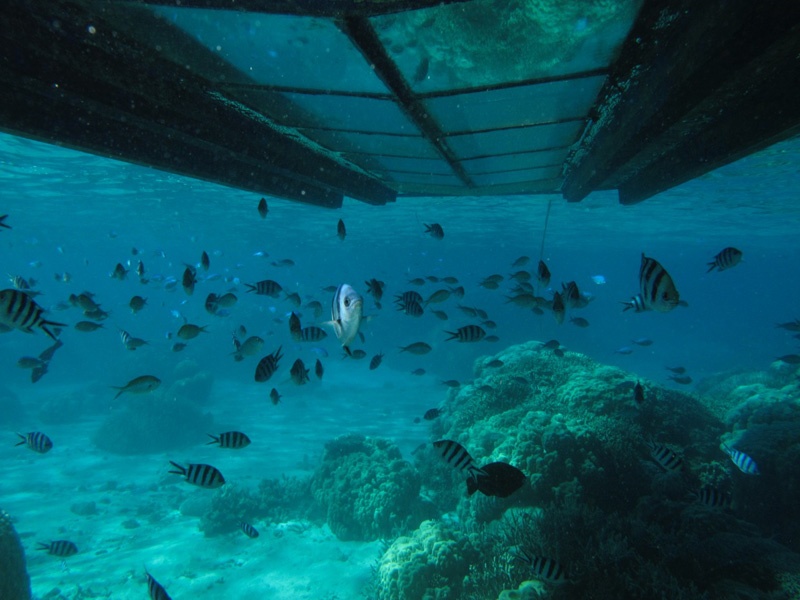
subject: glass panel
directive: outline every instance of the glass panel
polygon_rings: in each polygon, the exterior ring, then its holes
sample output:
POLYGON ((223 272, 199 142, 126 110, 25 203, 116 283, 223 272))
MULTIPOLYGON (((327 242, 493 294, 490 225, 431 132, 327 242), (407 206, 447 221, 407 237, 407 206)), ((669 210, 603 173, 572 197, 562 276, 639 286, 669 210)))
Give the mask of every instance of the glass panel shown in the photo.
POLYGON ((242 81, 228 83, 256 83, 304 89, 329 89, 333 90, 388 93, 385 87, 347 37, 329 20, 237 11, 176 8, 157 6, 152 8, 153 12, 183 30, 241 71, 242 81))
POLYGON ((500 154, 566 147, 575 142, 584 128, 583 120, 573 122, 548 125, 542 125, 474 134, 453 136, 448 137, 447 141, 450 146, 462 160, 474 157, 480 157, 500 154))
POLYGON ((567 148, 553 150, 521 153, 499 156, 495 156, 461 161, 462 166, 471 174, 479 174, 539 167, 544 167, 563 164, 567 154, 567 148))
POLYGON ((603 75, 527 86, 427 99, 424 103, 446 133, 494 129, 512 126, 553 122, 568 119, 586 117, 605 80, 603 75))
POLYGON ((378 132, 419 135, 419 131, 393 101, 337 95, 315 95, 295 93, 284 93, 283 95, 316 117, 315 121, 297 122, 289 120, 284 124, 301 127, 321 127, 354 131, 378 132))
POLYGON ((338 152, 368 154, 386 154, 411 157, 439 158, 436 150, 422 137, 386 135, 322 130, 317 129, 299 129, 302 134, 328 148, 338 152))
POLYGON ((414 90, 420 92, 465 88, 568 74, 608 67, 612 63, 634 20, 643 0, 621 0, 602 2, 571 0, 544 3, 540 0, 475 0, 467 3, 457 3, 378 17, 371 19, 383 43, 414 90))
POLYGON ((473 181, 480 186, 488 186, 541 180, 556 179, 561 177, 561 165, 552 167, 535 169, 529 169, 499 173, 495 173, 473 176, 473 181))

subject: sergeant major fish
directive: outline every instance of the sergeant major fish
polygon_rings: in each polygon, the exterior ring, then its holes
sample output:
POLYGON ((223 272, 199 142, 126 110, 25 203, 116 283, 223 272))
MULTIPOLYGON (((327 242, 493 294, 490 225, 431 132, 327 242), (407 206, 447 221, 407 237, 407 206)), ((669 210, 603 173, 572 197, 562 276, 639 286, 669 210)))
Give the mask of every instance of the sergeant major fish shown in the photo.
POLYGON ((33 328, 38 327, 48 335, 51 339, 56 340, 56 335, 47 328, 50 327, 65 327, 65 324, 47 320, 43 316, 44 311, 27 293, 14 289, 0 290, 0 324, 21 330, 26 333, 33 333, 33 328))

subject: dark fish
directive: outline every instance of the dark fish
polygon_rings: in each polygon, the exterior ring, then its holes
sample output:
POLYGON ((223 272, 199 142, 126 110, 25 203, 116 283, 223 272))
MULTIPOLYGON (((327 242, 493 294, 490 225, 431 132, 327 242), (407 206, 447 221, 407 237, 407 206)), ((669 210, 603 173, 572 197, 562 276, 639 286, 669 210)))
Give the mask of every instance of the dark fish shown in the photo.
POLYGON ((175 342, 171 348, 172 352, 180 352, 184 350, 186 348, 187 344, 180 342, 175 342))
POLYGON ((515 268, 521 267, 527 265, 530 260, 531 259, 527 256, 521 256, 515 260, 512 264, 512 267, 515 268))
POLYGON ((314 300, 306 304, 305 308, 313 310, 315 318, 319 318, 322 314, 323 310, 322 304, 318 301, 314 300))
POLYGON ((441 416, 442 412, 439 408, 432 408, 427 410, 423 416, 424 420, 434 420, 440 416, 441 416))
POLYGON ((219 302, 219 297, 214 293, 209 293, 205 301, 204 306, 207 312, 215 316, 220 307, 219 302))
POLYGON ((168 461, 178 470, 170 470, 169 473, 176 474, 184 476, 187 482, 200 487, 212 489, 213 488, 218 488, 225 484, 225 480, 221 472, 211 465, 195 463, 189 464, 186 468, 172 461, 168 461))
POLYGON ((788 354, 777 358, 776 360, 789 364, 795 365, 800 364, 800 355, 796 354, 788 354))
POLYGON ((433 303, 440 303, 446 301, 450 296, 452 292, 448 289, 440 289, 431 294, 428 298, 424 303, 426 305, 433 303))
POLYGON ((423 56, 417 66, 413 75, 412 82, 416 84, 421 83, 427 79, 429 68, 429 56, 423 56))
POLYGON ((412 375, 419 376, 425 375, 426 371, 422 368, 418 368, 411 372, 412 375))
POLYGON ((247 435, 238 431, 230 431, 222 433, 217 436, 210 434, 206 434, 213 439, 212 441, 207 443, 207 445, 219 444, 220 448, 240 449, 250 445, 251 441, 247 435))
POLYGON ((302 360, 298 358, 293 364, 290 370, 290 375, 293 382, 298 385, 304 385, 309 379, 309 375, 308 377, 309 370, 305 368, 305 366, 302 360))
POLYGON ((291 303, 296 307, 300 306, 302 302, 300 295, 296 291, 291 293, 285 293, 285 299, 291 303))
POLYGON ((51 339, 56 340, 56 335, 47 328, 50 327, 65 327, 65 324, 46 320, 43 316, 44 311, 27 293, 12 289, 0 290, 0 324, 15 328, 27 333, 33 333, 33 328, 38 327, 48 335, 51 339))
POLYGON ((200 333, 205 333, 207 326, 198 326, 194 324, 186 323, 180 327, 177 333, 177 336, 184 340, 188 340, 196 338, 200 333))
POLYGON ((645 400, 643 387, 641 386, 640 382, 637 381, 633 389, 633 395, 634 401, 637 406, 640 406, 644 404, 645 400))
POLYGON ((625 355, 629 355, 633 353, 633 349, 632 348, 627 346, 623 346, 623 347, 618 348, 613 352, 616 354, 625 355))
POLYGON ((580 317, 571 317, 570 322, 577 326, 581 328, 584 328, 589 327, 590 324, 587 319, 580 317))
POLYGON ((270 399, 273 405, 277 405, 280 401, 281 397, 281 395, 276 388, 272 388, 270 392, 270 399))
POLYGON ((41 361, 48 362, 52 359, 56 351, 64 345, 60 340, 56 340, 54 344, 46 349, 41 353, 40 352, 39 358, 41 361))
POLYGON ((666 369, 678 375, 683 374, 686 372, 686 368, 682 366, 677 366, 679 367, 666 367, 666 369))
POLYGON ((476 390, 485 393, 490 393, 494 392, 494 388, 488 384, 484 384, 477 387, 476 390))
POLYGON ((448 315, 443 311, 438 310, 435 310, 431 311, 438 319, 443 320, 448 320, 448 315))
POLYGON ((554 350, 559 348, 561 344, 558 340, 552 339, 542 345, 541 349, 547 349, 554 350))
POLYGON ((270 379, 277 369, 279 365, 279 361, 282 357, 281 352, 281 347, 279 347, 277 351, 262 358, 258 364, 255 373, 255 382, 264 382, 270 379))
POLYGON ((524 473, 515 467, 503 462, 494 462, 481 467, 482 474, 467 480, 467 491, 470 496, 478 490, 485 495, 503 498, 508 497, 522 487, 526 479, 524 473))
POLYGON ((360 349, 351 350, 347 347, 345 347, 343 357, 349 357, 358 360, 362 359, 366 357, 366 353, 364 350, 360 349))
POLYGON ((659 312, 667 312, 675 308, 678 304, 680 299, 679 294, 670 275, 656 259, 648 258, 642 253, 639 279, 640 293, 627 302, 622 302, 625 306, 624 311, 632 308, 637 312, 652 310, 659 312))
POLYGON ((498 368, 504 366, 505 363, 502 360, 498 359, 493 359, 485 364, 486 367, 493 368, 498 368))
POLYGON ((235 305, 238 301, 238 297, 232 292, 228 292, 217 298, 217 303, 219 307, 225 308, 229 308, 235 305))
POLYGON ((300 341, 302 336, 302 327, 301 322, 299 317, 296 313, 292 312, 290 315, 288 323, 290 334, 293 340, 300 341))
POLYGON ((732 461, 737 467, 742 472, 749 475, 759 475, 760 472, 755 461, 750 456, 723 443, 721 447, 724 452, 729 455, 732 461))
POLYGON ((653 344, 653 340, 652 340, 648 338, 638 338, 630 341, 635 344, 638 345, 645 347, 649 346, 653 344))
POLYGON ((442 226, 437 223, 430 224, 432 225, 424 224, 425 229, 425 233, 429 234, 433 238, 438 240, 442 240, 444 236, 444 232, 442 226))
POLYGON ((383 294, 383 290, 385 286, 385 282, 378 280, 374 278, 364 282, 367 287, 367 293, 371 294, 374 298, 376 302, 380 302, 382 298, 383 294))
POLYGON ((31 450, 38 453, 44 454, 50 451, 54 444, 48 436, 41 432, 30 432, 25 435, 17 433, 17 434, 22 440, 14 445, 16 446, 26 445, 31 450))
POLYGON ((715 256, 713 261, 708 263, 709 267, 707 273, 713 271, 715 268, 721 271, 734 267, 739 264, 742 259, 743 253, 735 247, 726 247, 715 256))
MULTIPOLYGON (((419 286, 425 284, 425 279, 423 278, 418 278, 420 277, 409 280, 408 283, 419 286)), ((421 302, 421 298, 420 296, 420 300, 421 302)))
POLYGON ((494 290, 499 288, 499 284, 496 280, 485 279, 479 283, 479 286, 490 290, 494 290))
POLYGON ((291 259, 286 258, 288 259, 282 259, 279 261, 273 261, 272 264, 275 267, 291 267, 295 265, 295 262, 291 259))
POLYGON ((416 317, 421 317, 424 313, 424 308, 420 303, 410 300, 405 303, 399 306, 398 310, 409 316, 416 317))
POLYGON ((12 229, 10 226, 5 223, 5 219, 9 216, 7 214, 5 215, 0 215, 0 227, 8 229, 12 229))
POLYGON ((729 495, 722 492, 716 488, 711 486, 705 486, 695 493, 696 501, 710 508, 719 508, 726 509, 730 507, 731 503, 731 499, 729 495))
POLYGON ((340 240, 344 241, 346 237, 346 228, 344 223, 342 219, 339 219, 337 225, 337 236, 340 240))
POLYGON ((187 295, 192 295, 194 291, 195 285, 197 281, 196 278, 196 272, 194 268, 195 267, 187 266, 183 273, 182 280, 182 286, 184 290, 187 295))
POLYGON ((117 263, 111 275, 111 277, 122 281, 126 279, 128 271, 124 267, 121 263, 117 263))
POLYGON ((299 341, 308 342, 316 342, 324 339, 328 336, 327 332, 320 328, 315 326, 311 326, 301 329, 299 337, 299 341))
POLYGON ((672 375, 667 378, 681 385, 688 385, 692 383, 692 379, 689 375, 682 376, 678 376, 672 375))
POLYGON ((259 537, 259 532, 251 525, 245 522, 239 522, 239 526, 241 529, 249 538, 254 539, 259 537))
POLYGON ((266 295, 277 299, 283 289, 281 285, 274 281, 268 279, 266 280, 259 281, 255 284, 244 284, 249 288, 246 292, 254 292, 258 295, 266 295))
POLYGON ((146 570, 146 575, 150 600, 172 600, 162 585, 159 583, 146 570))
POLYGON ((449 440, 440 440, 433 443, 434 447, 450 466, 462 472, 466 472, 470 479, 474 479, 482 475, 486 475, 486 472, 479 468, 465 448, 455 441, 449 440))
POLYGON ((564 319, 566 310, 565 305, 559 292, 554 292, 553 297, 552 311, 558 324, 562 324, 564 319))
POLYGON ((452 380, 448 380, 442 381, 442 384, 448 387, 453 388, 460 387, 461 383, 457 380, 451 379, 452 380))
POLYGON ((491 335, 486 337, 483 341, 491 343, 494 343, 499 341, 499 337, 496 335, 491 335))
POLYGON ((143 262, 139 259, 137 265, 136 269, 136 273, 139 277, 141 280, 145 274, 145 268, 143 262))
POLYGON ((56 540, 58 541, 53 541, 49 544, 41 543, 40 541, 38 550, 46 550, 48 554, 60 557, 68 557, 78 553, 78 548, 73 542, 66 540, 56 540))
POLYGON ((257 336, 250 336, 239 346, 238 351, 244 356, 250 356, 259 353, 264 344, 264 340, 257 336))
POLYGON ((262 197, 259 202, 257 208, 259 214, 262 219, 266 218, 268 211, 268 206, 266 200, 262 197))
POLYGON ((130 299, 129 304, 132 313, 135 314, 142 310, 146 304, 147 300, 141 296, 135 295, 130 299))
POLYGON ((383 352, 373 356, 369 364, 369 370, 373 370, 377 369, 380 365, 384 356, 383 352))
POLYGON ((412 354, 419 355, 423 355, 428 353, 433 349, 430 345, 424 342, 415 342, 404 347, 400 347, 400 352, 408 352, 412 354))
POLYGON ((456 332, 445 331, 450 337, 445 341, 456 340, 459 342, 477 342, 481 340, 486 336, 486 332, 480 326, 474 325, 469 325, 459 328, 458 328, 456 332))
POLYGON ((549 285, 551 278, 551 273, 549 269, 542 259, 538 262, 537 273, 537 280, 542 287, 546 287, 549 285))
POLYGON ((441 278, 441 281, 449 285, 456 285, 459 281, 457 277, 451 276, 448 276, 441 278))
POLYGON ((201 265, 204 271, 208 271, 210 266, 210 259, 207 253, 208 252, 203 251, 201 255, 201 265))
POLYGON ((521 376, 511 376, 510 380, 516 383, 518 383, 522 385, 527 385, 530 383, 528 380, 521 376))
POLYGON ((534 555, 530 555, 522 551, 519 558, 530 565, 535 578, 550 584, 562 584, 569 581, 567 570, 561 564, 550 558, 534 555))
POLYGON ((48 371, 48 363, 43 363, 38 365, 32 369, 31 374, 31 383, 37 383, 48 371))
POLYGON ((411 290, 395 296, 395 303, 401 306, 405 306, 410 302, 414 302, 418 304, 423 304, 423 298, 418 292, 411 290))
POLYGON ((661 444, 651 441, 647 443, 650 450, 650 454, 654 461, 666 471, 676 472, 681 470, 683 466, 683 459, 671 449, 661 444))
POLYGON ((797 319, 794 321, 783 323, 776 324, 776 327, 786 329, 790 331, 796 332, 800 332, 800 319, 797 319))
POLYGON ((323 377, 324 373, 324 369, 323 365, 319 359, 316 359, 315 368, 315 374, 320 381, 323 377))
POLYGON ((575 281, 571 281, 566 284, 562 284, 562 296, 565 306, 572 308, 576 308, 580 307, 581 301, 581 294, 575 281))
POLYGON ((30 357, 27 356, 19 358, 17 362, 17 366, 24 369, 32 369, 40 366, 44 363, 40 358, 34 357, 30 357))

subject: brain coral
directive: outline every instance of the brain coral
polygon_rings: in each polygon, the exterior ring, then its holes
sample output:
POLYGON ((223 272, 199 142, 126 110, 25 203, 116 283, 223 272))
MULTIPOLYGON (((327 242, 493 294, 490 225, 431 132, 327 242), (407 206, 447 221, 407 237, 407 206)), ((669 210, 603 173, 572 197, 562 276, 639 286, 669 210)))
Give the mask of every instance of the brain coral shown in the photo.
POLYGON ((331 530, 342 540, 373 540, 383 537, 391 537, 414 527, 420 522, 424 504, 419 498, 420 478, 412 465, 402 459, 399 449, 387 440, 356 435, 345 435, 326 444, 323 461, 312 479, 311 490, 317 502, 323 507, 331 530))
POLYGON ((26 570, 25 555, 18 536, 7 513, 0 511, 0 599, 5 600, 30 600, 30 581, 26 570))

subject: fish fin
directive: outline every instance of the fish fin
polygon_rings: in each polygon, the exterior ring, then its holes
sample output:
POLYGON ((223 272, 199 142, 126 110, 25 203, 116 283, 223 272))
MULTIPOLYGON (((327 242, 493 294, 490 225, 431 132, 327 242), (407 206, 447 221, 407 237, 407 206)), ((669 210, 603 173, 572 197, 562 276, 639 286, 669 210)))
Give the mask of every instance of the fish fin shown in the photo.
POLYGON ((115 389, 119 390, 117 394, 115 395, 114 399, 117 399, 124 392, 126 388, 125 387, 111 386, 114 390, 115 389))
POLYGON ((170 473, 182 475, 186 475, 186 468, 170 460, 170 464, 174 466, 174 467, 178 469, 178 471, 174 471, 172 470, 168 472, 170 473))
POLYGON ((478 489, 477 480, 471 477, 466 481, 466 483, 468 496, 472 496, 478 489))
POLYGON ((38 550, 49 550, 50 548, 50 544, 43 543, 41 542, 37 542, 38 546, 39 544, 39 548, 36 549, 38 550))
POLYGON ((343 350, 344 350, 346 356, 352 358, 352 353, 349 347, 347 346, 343 346, 343 350))
POLYGON ((213 439, 212 440, 212 441, 207 443, 206 445, 220 444, 220 438, 211 434, 206 434, 213 439))
POLYGON ((709 262, 711 263, 706 263, 710 266, 708 270, 707 269, 707 273, 709 273, 714 270, 716 266, 716 262, 709 262))
POLYGON ((21 441, 14 445, 17 446, 23 445, 26 443, 27 439, 24 435, 17 433, 17 434, 21 439, 21 441))

